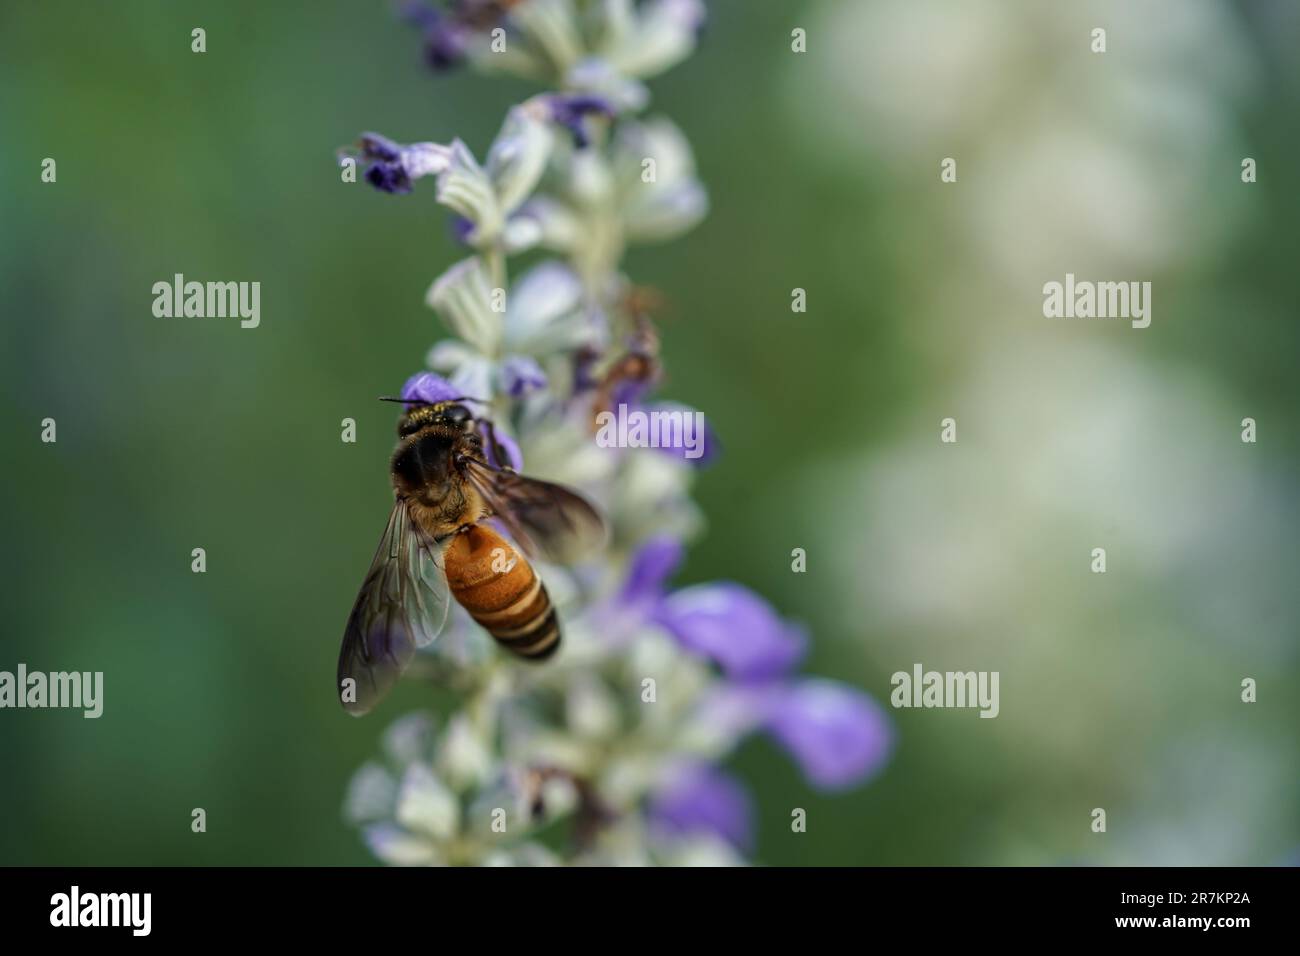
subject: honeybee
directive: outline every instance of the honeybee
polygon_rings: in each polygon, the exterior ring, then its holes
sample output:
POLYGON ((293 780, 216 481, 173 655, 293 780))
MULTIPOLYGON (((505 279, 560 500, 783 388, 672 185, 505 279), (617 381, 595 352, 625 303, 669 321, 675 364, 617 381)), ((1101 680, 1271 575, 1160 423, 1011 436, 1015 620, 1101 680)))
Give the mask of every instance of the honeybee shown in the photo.
POLYGON ((368 712, 392 686, 413 658, 416 648, 430 644, 445 626, 451 595, 505 648, 525 659, 538 662, 552 655, 560 645, 560 625, 543 583, 519 549, 560 561, 598 545, 605 534, 603 520, 586 498, 563 486, 523 476, 497 463, 509 461, 489 421, 475 417, 460 399, 432 403, 410 402, 398 422, 398 442, 389 465, 395 500, 385 530, 345 627, 338 665, 338 684, 343 707, 355 716, 368 712), (482 520, 492 517, 507 529, 518 548, 482 520))
POLYGON ((659 337, 647 315, 636 315, 634 332, 630 337, 627 350, 609 366, 597 382, 591 410, 591 427, 593 434, 598 428, 600 412, 612 411, 626 392, 641 393, 653 387, 660 380, 659 337))
POLYGON ((485 30, 498 25, 511 10, 521 2, 521 0, 461 0, 452 8, 460 22, 474 29, 485 30))

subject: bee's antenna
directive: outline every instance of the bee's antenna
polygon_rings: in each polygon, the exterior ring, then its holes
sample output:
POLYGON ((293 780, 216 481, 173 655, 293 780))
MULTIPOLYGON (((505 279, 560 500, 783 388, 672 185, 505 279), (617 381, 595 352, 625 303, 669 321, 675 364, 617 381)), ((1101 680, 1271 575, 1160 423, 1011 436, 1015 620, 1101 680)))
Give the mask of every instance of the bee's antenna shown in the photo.
MULTIPOLYGON (((400 397, 382 396, 378 400, 397 403, 423 405, 434 404, 422 399, 417 398, 405 399, 400 397)), ((484 405, 490 404, 488 401, 468 396, 457 396, 451 398, 439 400, 441 402, 462 402, 466 401, 484 405)))

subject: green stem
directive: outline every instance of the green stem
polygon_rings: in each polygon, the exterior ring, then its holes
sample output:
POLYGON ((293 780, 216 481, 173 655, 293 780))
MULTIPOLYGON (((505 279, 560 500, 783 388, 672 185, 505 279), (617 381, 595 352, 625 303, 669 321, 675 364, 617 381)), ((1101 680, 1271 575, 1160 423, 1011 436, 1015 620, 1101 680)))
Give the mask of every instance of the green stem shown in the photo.
POLYGON ((505 253, 499 244, 493 244, 484 252, 484 257, 493 288, 506 289, 507 274, 505 253))

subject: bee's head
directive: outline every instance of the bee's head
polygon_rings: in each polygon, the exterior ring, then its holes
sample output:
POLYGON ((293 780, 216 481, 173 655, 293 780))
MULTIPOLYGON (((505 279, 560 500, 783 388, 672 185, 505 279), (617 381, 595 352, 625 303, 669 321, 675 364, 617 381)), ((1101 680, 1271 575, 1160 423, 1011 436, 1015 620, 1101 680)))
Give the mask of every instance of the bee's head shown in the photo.
POLYGON ((401 493, 433 503, 450 493, 458 477, 455 457, 464 447, 466 441, 474 442, 478 437, 469 431, 474 416, 466 406, 454 401, 431 403, 418 403, 404 411, 398 425, 399 442, 391 462, 391 470, 395 485, 401 493))
POLYGON ((439 424, 461 429, 473 418, 472 414, 466 406, 453 401, 432 404, 418 403, 410 404, 399 420, 397 431, 399 437, 406 437, 432 425, 439 424))

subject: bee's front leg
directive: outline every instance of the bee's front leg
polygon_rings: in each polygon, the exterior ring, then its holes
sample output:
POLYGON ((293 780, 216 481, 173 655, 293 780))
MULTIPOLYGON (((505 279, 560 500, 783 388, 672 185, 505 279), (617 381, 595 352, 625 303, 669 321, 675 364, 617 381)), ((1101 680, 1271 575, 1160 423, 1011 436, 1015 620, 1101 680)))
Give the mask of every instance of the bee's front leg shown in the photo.
POLYGON ((499 469, 509 471, 514 471, 510 463, 510 459, 504 446, 497 441, 495 428, 491 420, 484 418, 479 420, 484 425, 487 435, 488 449, 492 459, 492 464, 499 469))

